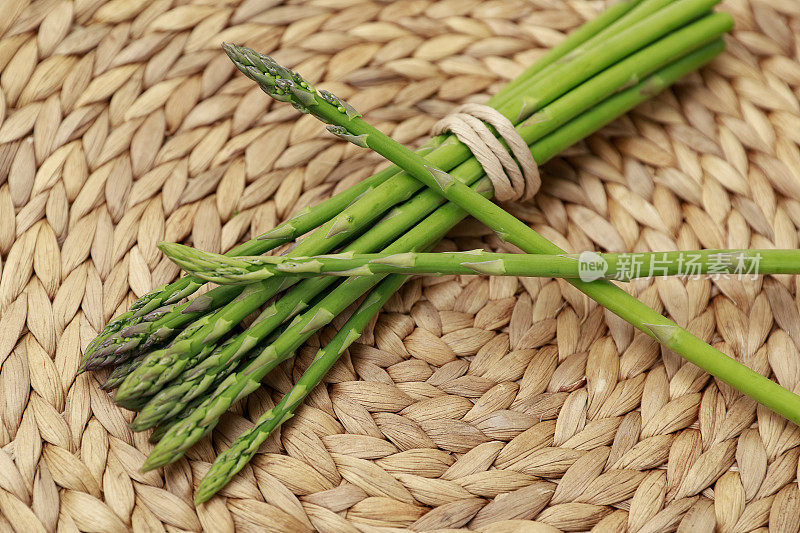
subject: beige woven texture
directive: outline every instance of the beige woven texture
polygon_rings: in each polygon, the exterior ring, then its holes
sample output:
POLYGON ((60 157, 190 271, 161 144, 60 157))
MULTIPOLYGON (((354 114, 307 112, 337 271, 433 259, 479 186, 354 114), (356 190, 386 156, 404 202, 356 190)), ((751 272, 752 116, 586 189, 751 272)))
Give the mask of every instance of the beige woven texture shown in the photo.
MULTIPOLYGON (((219 496, 195 508, 192 491, 215 456, 287 387, 310 361, 311 348, 270 375, 265 386, 226 416, 216 431, 173 466, 145 474, 137 472, 152 445, 126 427, 133 415, 113 405, 93 374, 75 375, 82 349, 108 320, 136 298, 179 273, 155 248, 157 240, 184 241, 205 250, 223 251, 372 173, 382 161, 325 133, 316 120, 269 101, 218 49, 224 39, 267 52, 348 101, 402 143, 417 144, 436 120, 464 101, 480 102, 603 6, 601 2, 579 0, 405 1, 322 0, 281 4, 267 0, 1 0, 0 32, 0 530, 45 531, 201 530, 368 532, 388 527, 421 530, 464 527, 494 532, 523 531, 712 531, 798 531, 800 430, 652 342, 569 287, 551 279, 442 277, 411 280, 291 420, 219 496)), ((566 249, 657 250, 734 247, 797 248, 800 223, 800 4, 795 0, 726 0, 722 7, 737 19, 727 54, 542 168, 544 187, 531 202, 508 208, 566 249)), ((795 276, 754 280, 662 280, 632 283, 629 290, 719 348, 794 390, 800 377, 800 294, 795 276)), ((452 232, 442 249, 500 245, 480 224, 467 222, 452 232)))

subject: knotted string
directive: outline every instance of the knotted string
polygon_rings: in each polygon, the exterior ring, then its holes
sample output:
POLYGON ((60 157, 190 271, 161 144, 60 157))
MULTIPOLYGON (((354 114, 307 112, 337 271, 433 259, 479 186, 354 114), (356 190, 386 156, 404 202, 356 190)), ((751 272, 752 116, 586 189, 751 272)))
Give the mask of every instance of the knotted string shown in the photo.
POLYGON ((436 123, 433 128, 433 134, 439 134, 448 131, 452 132, 460 142, 467 146, 485 171, 493 185, 496 198, 501 201, 527 200, 537 192, 541 184, 539 170, 527 144, 518 133, 511 121, 496 110, 488 106, 472 103, 468 103, 461 106, 453 113, 436 123), (505 148, 488 127, 487 123, 493 127, 509 148, 505 148))

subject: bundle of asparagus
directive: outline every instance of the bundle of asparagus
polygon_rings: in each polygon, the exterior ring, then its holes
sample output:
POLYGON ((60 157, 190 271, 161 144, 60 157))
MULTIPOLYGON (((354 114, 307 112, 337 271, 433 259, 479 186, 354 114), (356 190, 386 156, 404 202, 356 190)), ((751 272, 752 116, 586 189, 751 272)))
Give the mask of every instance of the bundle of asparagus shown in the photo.
MULTIPOLYGON (((177 328, 202 316, 203 312, 221 307, 235 298, 238 292, 223 293, 215 292, 193 308, 176 304, 200 288, 202 281, 187 276, 152 291, 133 304, 130 310, 110 321, 99 335, 86 348, 82 365, 85 370, 122 363, 129 360, 159 341, 152 335, 161 328, 154 323, 173 310, 188 315, 183 322, 172 322, 177 328), (148 325, 133 328, 142 322, 148 325)), ((334 219, 346 208, 400 172, 399 167, 391 166, 312 208, 308 208, 266 233, 229 251, 230 256, 262 254, 288 243, 334 219)), ((628 0, 614 6, 576 31, 494 96, 488 103, 493 106, 507 101, 518 86, 528 82, 548 66, 584 45, 593 37, 627 27, 656 11, 669 1, 663 0, 634 9, 642 0, 628 0)), ((447 136, 437 136, 417 151, 424 156, 443 143, 447 136)), ((408 199, 412 193, 398 192, 386 195, 397 203, 408 199)), ((346 223, 347 218, 342 218, 339 227, 346 223)), ((165 341, 169 337, 165 331, 162 336, 165 341)))
MULTIPOLYGON (((202 285, 202 279, 187 276, 148 295, 108 325, 87 350, 83 368, 117 365, 106 387, 118 387, 115 402, 141 411, 132 424, 135 431, 155 427, 154 438, 160 439, 143 468, 147 470, 172 462, 212 429, 228 407, 259 387, 260 380, 289 356, 313 334, 365 294, 369 294, 286 397, 216 461, 196 494, 197 501, 205 501, 247 462, 272 429, 285 420, 397 288, 408 276, 383 273, 350 277, 341 282, 335 277, 269 276, 247 285, 219 286, 187 303, 179 303, 202 285), (247 316, 269 302, 254 322, 238 335, 232 331, 247 316)), ((327 92, 317 91, 296 74, 250 50, 229 46, 225 50, 241 70, 259 83, 268 94, 331 122, 333 132, 355 143, 368 146, 398 164, 323 203, 296 216, 262 236, 231 251, 228 256, 257 256, 311 232, 286 255, 292 259, 338 251, 344 254, 425 252, 469 212, 487 223, 509 241, 530 252, 562 253, 488 200, 494 190, 468 149, 449 135, 437 136, 414 155, 364 123, 354 109, 327 92)), ((719 37, 732 26, 729 16, 709 13, 716 0, 631 0, 617 4, 578 30, 490 100, 489 104, 513 122, 539 165, 714 57, 725 47, 719 37)), ((574 282, 577 286, 627 320, 679 351, 685 339, 670 340, 675 325, 610 284, 574 282)))

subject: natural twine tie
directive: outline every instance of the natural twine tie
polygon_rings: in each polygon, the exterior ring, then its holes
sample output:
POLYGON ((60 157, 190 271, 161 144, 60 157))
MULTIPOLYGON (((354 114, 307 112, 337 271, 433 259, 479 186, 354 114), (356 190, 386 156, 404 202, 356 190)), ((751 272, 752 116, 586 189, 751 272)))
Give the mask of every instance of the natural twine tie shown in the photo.
POLYGON ((460 142, 467 146, 484 169, 493 185, 496 198, 500 201, 528 200, 537 192, 541 184, 539 170, 528 146, 508 119, 496 110, 486 105, 469 103, 461 106, 453 113, 442 119, 433 126, 433 134, 437 135, 450 130, 460 142), (487 123, 493 127, 509 147, 511 153, 501 144, 488 127, 487 123))

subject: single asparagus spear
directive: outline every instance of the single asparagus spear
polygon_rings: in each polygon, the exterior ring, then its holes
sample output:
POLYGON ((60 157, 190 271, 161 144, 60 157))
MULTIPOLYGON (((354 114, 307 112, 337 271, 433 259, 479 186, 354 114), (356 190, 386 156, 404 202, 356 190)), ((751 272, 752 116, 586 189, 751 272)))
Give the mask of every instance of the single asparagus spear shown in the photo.
POLYGON ((240 435, 231 447, 218 456, 198 487, 195 497, 195 503, 199 504, 206 501, 226 484, 239 471, 246 465, 269 435, 275 428, 290 418, 300 403, 322 380, 325 375, 349 346, 360 337, 365 327, 394 293, 398 290, 408 277, 400 275, 393 275, 385 278, 369 295, 326 346, 318 351, 311 364, 288 393, 284 396, 276 406, 263 414, 256 422, 254 427, 240 435))
MULTIPOLYGON (((662 21, 653 16, 640 20, 647 12, 663 4, 664 0, 648 0, 624 18, 640 22, 633 24, 617 22, 626 28, 617 35, 608 37, 607 30, 599 33, 583 46, 583 52, 571 60, 549 65, 503 98, 507 103, 498 106, 506 115, 524 119, 539 105, 551 100, 572 84, 586 78, 609 62, 625 56, 643 43, 648 43, 672 29, 678 22, 691 20, 698 15, 698 6, 712 4, 714 0, 681 0, 682 4, 677 10, 670 6, 662 11, 670 13, 662 21), (544 72, 563 83, 553 83, 540 77, 544 72), (534 104, 529 98, 520 98, 527 93, 540 95, 534 104), (575 76, 575 70, 584 73, 575 76)), ((207 342, 214 341, 208 335, 216 331, 223 333, 220 326, 230 322, 232 309, 228 308, 213 316, 201 315, 223 302, 231 302, 235 310, 243 310, 242 295, 218 292, 216 288, 186 307, 179 307, 155 323, 142 328, 133 327, 123 331, 103 350, 113 353, 113 357, 123 357, 123 352, 150 347, 172 336, 179 328, 200 317, 199 321, 186 328, 174 351, 199 350, 199 343, 188 340, 193 336, 207 342)), ((462 161, 472 154, 460 143, 444 142, 429 155, 432 163, 448 170, 458 161, 462 161)), ((377 188, 387 186, 397 194, 407 198, 422 186, 408 175, 399 174, 377 188)), ((272 294, 265 290, 247 295, 251 311, 261 305, 272 294)), ((348 225, 349 215, 343 213, 337 220, 342 231, 355 231, 355 227, 348 225)), ((374 200, 379 196, 377 192, 361 199, 361 205, 376 211, 374 200)), ((155 358, 150 358, 141 365, 139 371, 144 371, 155 358)), ((472 164, 477 167, 478 177, 481 170, 479 165, 472 164)), ((344 111, 352 112, 352 108, 344 111)))
POLYGON ((202 251, 180 244, 160 243, 159 248, 171 259, 188 272, 210 282, 225 284, 251 283, 275 276, 356 276, 391 273, 447 275, 451 274, 468 275, 481 274, 485 275, 595 279, 612 279, 624 281, 642 277, 689 275, 751 274, 756 275, 781 274, 800 274, 800 250, 705 250, 635 253, 590 253, 550 255, 495 253, 478 250, 438 253, 355 254, 347 252, 336 254, 293 258, 265 256, 230 258, 202 251))
MULTIPOLYGON (((340 112, 341 101, 337 107, 318 94, 299 77, 277 79, 272 76, 268 63, 261 63, 267 67, 257 77, 263 88, 280 93, 276 95, 308 110, 333 126, 328 128, 362 146, 371 148, 399 166, 432 189, 438 191, 449 200, 461 206, 492 229, 503 239, 530 253, 547 253, 558 254, 564 252, 507 212, 482 196, 476 195, 445 172, 432 166, 360 119, 340 112)), ((796 423, 800 423, 800 396, 796 395, 717 350, 612 284, 602 281, 588 283, 572 279, 570 283, 605 307, 691 362, 745 394, 796 423)))

